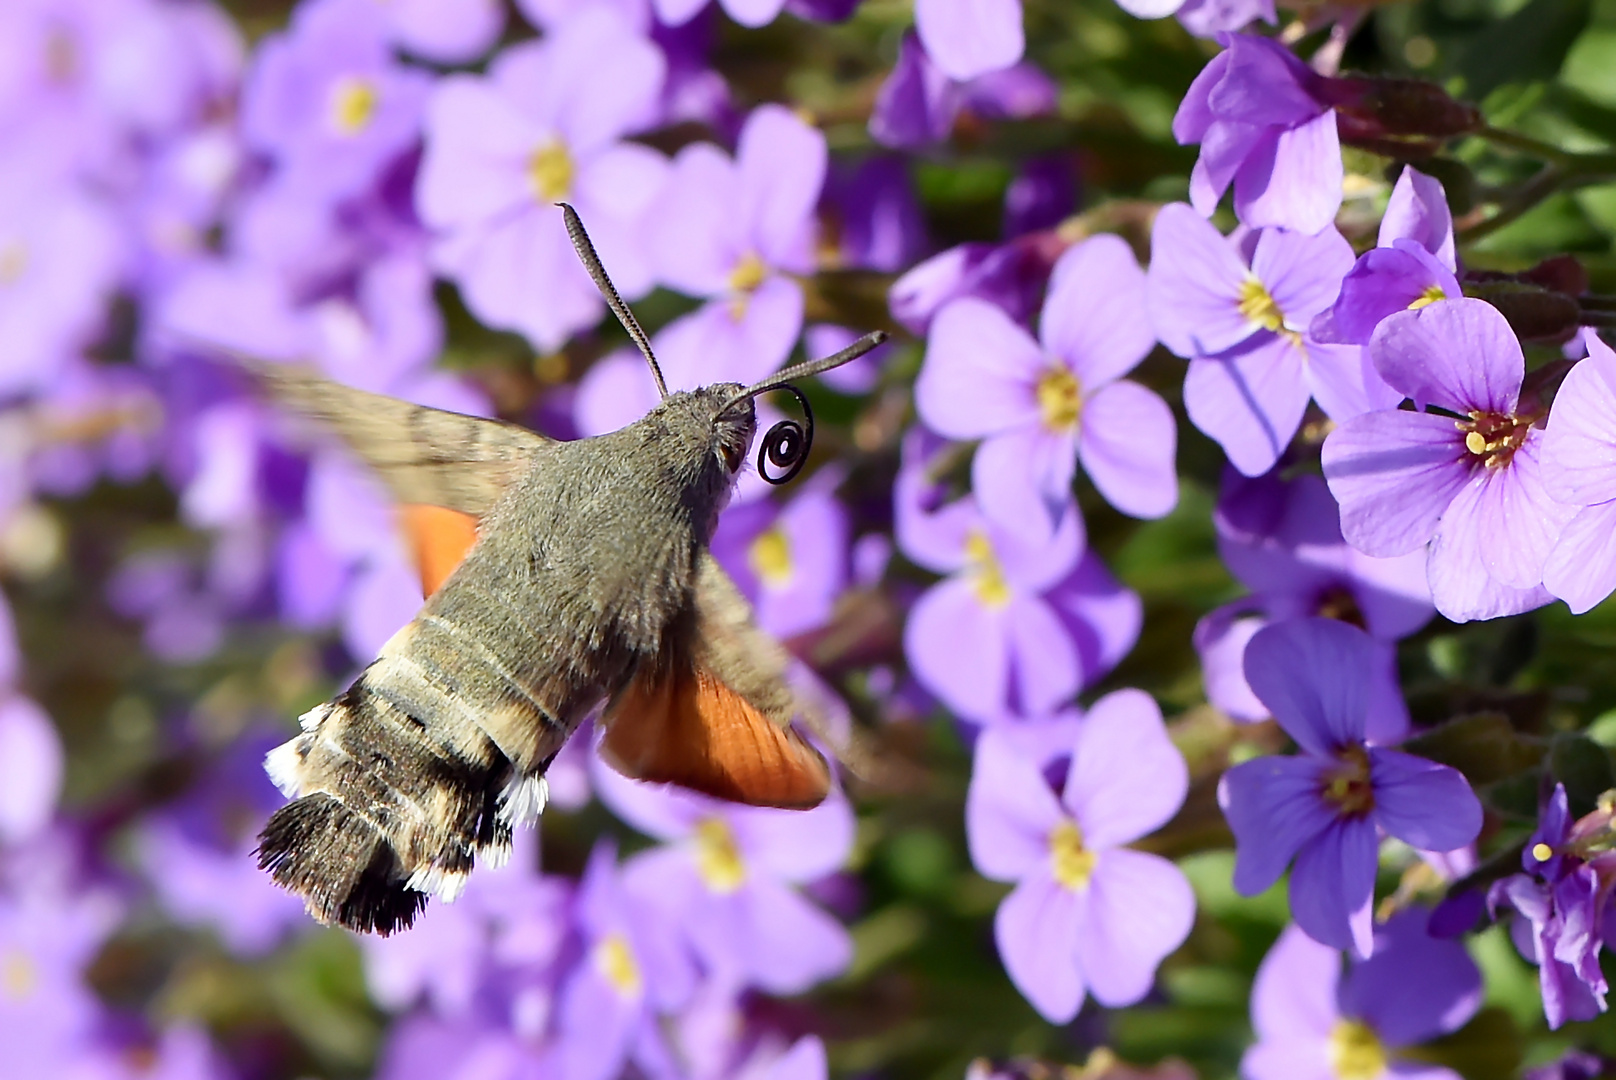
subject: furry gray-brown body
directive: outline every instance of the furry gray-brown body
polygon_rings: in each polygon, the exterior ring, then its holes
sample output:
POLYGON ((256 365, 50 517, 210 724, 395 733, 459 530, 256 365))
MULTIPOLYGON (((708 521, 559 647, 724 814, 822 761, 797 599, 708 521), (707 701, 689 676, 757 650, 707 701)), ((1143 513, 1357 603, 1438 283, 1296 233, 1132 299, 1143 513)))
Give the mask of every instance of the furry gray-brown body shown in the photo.
MULTIPOLYGON (((384 933, 409 924, 432 893, 454 898, 479 853, 497 860, 509 851, 511 828, 543 807, 543 772, 577 724, 649 665, 673 663, 695 620, 734 621, 746 631, 750 616, 705 550, 756 425, 750 398, 719 412, 743 388, 729 383, 671 395, 646 417, 614 434, 556 443, 514 426, 448 414, 345 388, 293 370, 268 364, 255 370, 276 398, 343 434, 402 500, 448 507, 481 517, 477 542, 458 569, 345 692, 301 718, 305 732, 270 755, 270 774, 294 801, 273 815, 260 838, 260 862, 281 884, 305 895, 312 914, 323 921, 384 933), (697 593, 710 597, 704 614, 697 593)), ((772 670, 759 685, 758 696, 778 695, 772 670)), ((790 717, 790 700, 772 702, 765 711, 790 717)))

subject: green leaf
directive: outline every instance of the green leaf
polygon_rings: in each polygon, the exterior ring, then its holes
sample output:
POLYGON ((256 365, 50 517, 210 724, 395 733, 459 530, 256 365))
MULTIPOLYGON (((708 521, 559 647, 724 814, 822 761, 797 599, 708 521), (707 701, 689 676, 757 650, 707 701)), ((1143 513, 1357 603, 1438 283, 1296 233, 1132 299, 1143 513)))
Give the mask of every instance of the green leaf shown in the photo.
POLYGON ((1478 101, 1495 89, 1508 83, 1552 79, 1558 74, 1569 52, 1587 27, 1591 9, 1590 0, 1533 0, 1508 18, 1492 24, 1475 38, 1459 60, 1458 70, 1465 80, 1465 95, 1478 101))

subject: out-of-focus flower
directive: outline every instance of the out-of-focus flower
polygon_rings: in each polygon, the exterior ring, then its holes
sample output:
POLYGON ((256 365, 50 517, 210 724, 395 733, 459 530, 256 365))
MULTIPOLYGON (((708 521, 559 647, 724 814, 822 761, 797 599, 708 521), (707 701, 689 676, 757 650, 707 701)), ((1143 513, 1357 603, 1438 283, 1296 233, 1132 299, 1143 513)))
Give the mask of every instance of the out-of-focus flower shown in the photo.
POLYGON ((429 60, 447 64, 465 63, 479 58, 496 42, 505 24, 505 7, 497 0, 367 0, 381 8, 389 38, 407 53, 429 60))
POLYGON ((1332 227, 1312 236, 1284 229, 1264 229, 1225 238, 1186 204, 1165 205, 1155 219, 1148 279, 1151 318, 1157 337, 1175 353, 1190 360, 1184 388, 1185 408, 1192 422, 1220 444, 1236 468, 1251 477, 1271 469, 1299 427, 1310 396, 1338 423, 1373 409, 1391 408, 1401 399, 1371 367, 1362 348, 1316 342, 1307 331, 1315 316, 1333 302, 1353 259, 1349 243, 1332 227))
POLYGON ((665 68, 661 52, 608 9, 591 9, 566 22, 541 41, 516 45, 494 58, 486 78, 457 74, 440 83, 427 109, 426 149, 415 197, 425 225, 439 233, 436 261, 459 285, 471 310, 487 324, 522 331, 540 350, 556 350, 570 334, 597 321, 605 305, 575 253, 556 202, 574 204, 618 290, 631 300, 651 288, 653 274, 639 237, 645 214, 660 189, 667 166, 655 151, 621 140, 654 120, 665 68))
POLYGON ((1155 702, 1140 690, 1120 690, 1097 701, 1077 727, 1075 743, 1060 748, 1059 757, 1070 757, 1062 786, 1054 791, 1044 773, 1059 762, 1020 751, 1003 728, 988 730, 978 741, 966 806, 967 835, 974 864, 988 878, 1018 883, 998 909, 994 927, 1000 955, 1013 982, 1041 1014, 1056 1024, 1072 1020, 1087 995, 1112 1008, 1136 1002, 1150 991, 1157 966, 1189 933, 1196 905, 1183 873, 1165 859, 1124 847, 1166 823, 1181 806, 1189 783, 1185 763, 1169 738, 1155 702))
POLYGON ((1457 1080, 1458 1075, 1447 1068, 1429 1065, 1404 1052, 1421 1043, 1458 1030, 1478 1011, 1483 993, 1481 974, 1461 943, 1433 938, 1425 932, 1427 913, 1419 908, 1401 911, 1375 930, 1371 957, 1354 962, 1343 976, 1339 951, 1311 940, 1296 924, 1286 928, 1259 967, 1252 993, 1251 1014, 1258 1041, 1242 1059, 1241 1074, 1248 1080, 1286 1080, 1327 1076, 1367 1080, 1416 1076, 1424 1080, 1457 1080))
POLYGON ((1388 316, 1376 330, 1369 351, 1386 382, 1421 407, 1437 406, 1442 412, 1383 409, 1348 420, 1328 436, 1322 450, 1323 471, 1342 511, 1341 526, 1346 540, 1365 554, 1386 558, 1429 546, 1428 573, 1436 609, 1454 621, 1491 618, 1536 608, 1550 599, 1542 583, 1547 561, 1576 508, 1556 502, 1547 491, 1541 459, 1544 438, 1537 403, 1519 397, 1525 367, 1521 346, 1502 315, 1483 301, 1460 297, 1388 316))
POLYGON ((1612 928, 1608 899, 1609 855, 1606 849, 1610 812, 1607 808, 1573 824, 1564 784, 1559 784, 1541 807, 1538 826, 1522 850, 1522 872, 1492 883, 1487 898, 1495 918, 1501 909, 1512 908, 1518 915, 1510 926, 1513 939, 1521 954, 1537 964, 1545 1018, 1552 1029, 1569 1020, 1589 1020, 1606 1010, 1607 985, 1598 958, 1612 928), (1583 849, 1593 833, 1595 851, 1583 849))
POLYGON ((1005 192, 1003 234, 1010 239, 1030 232, 1053 228, 1072 213, 1078 202, 1078 176, 1073 157, 1069 154, 1051 154, 1027 160, 1020 168, 1005 192))
POLYGON ((1020 0, 915 0, 915 29, 927 52, 946 76, 956 80, 966 80, 1008 67, 1020 60, 1025 48, 1020 0))
POLYGON ((1212 37, 1224 32, 1241 30, 1258 19, 1271 24, 1278 22, 1274 0, 1117 0, 1118 6, 1138 18, 1153 19, 1174 16, 1191 32, 1202 37, 1212 37))
POLYGON ((1031 62, 1018 63, 961 81, 951 76, 933 61, 920 37, 908 33, 901 39, 896 63, 879 90, 868 126, 872 139, 894 149, 917 149, 948 139, 962 111, 986 120, 1033 117, 1054 111, 1058 87, 1031 62))
POLYGON ((1071 490, 1077 458, 1106 499, 1126 513, 1151 518, 1166 515, 1176 503, 1176 432, 1170 408, 1153 392, 1125 378, 1154 345, 1145 306, 1145 279, 1126 243, 1116 236, 1096 236, 1069 249, 1055 265, 1036 342, 997 306, 969 296, 950 303, 933 321, 924 365, 916 383, 916 408, 926 425, 952 439, 984 439, 973 460, 973 488, 977 502, 993 523, 1031 539, 1050 536, 1066 516, 1078 514, 1071 490))
POLYGON ((824 136, 781 105, 762 105, 751 113, 741 131, 734 159, 711 143, 692 143, 676 155, 664 189, 647 220, 647 246, 654 255, 660 279, 678 290, 710 300, 690 317, 710 374, 755 368, 767 373, 785 361, 801 330, 804 302, 801 287, 788 276, 814 270, 815 212, 826 172, 827 152, 824 136))
POLYGON ((1546 590, 1565 601, 1574 613, 1586 612, 1616 589, 1616 463, 1616 353, 1595 334, 1586 335, 1588 353, 1566 376, 1555 396, 1542 442, 1543 483, 1549 494, 1560 502, 1577 508, 1545 564, 1543 579, 1546 590))
POLYGON ((422 115, 433 82, 428 72, 396 63, 389 50, 383 8, 371 0, 313 0, 297 7, 290 30, 261 44, 243 90, 242 131, 249 145, 272 156, 283 171, 282 181, 311 201, 349 197, 372 184, 386 165, 418 140, 422 115))
POLYGON ((1524 1075, 1524 1080, 1595 1080, 1608 1075, 1613 1065, 1612 1060, 1584 1050, 1574 1049, 1565 1052, 1558 1060, 1527 1071, 1524 1075))
POLYGON ((1296 924, 1318 942, 1368 957, 1372 942, 1371 907, 1380 830, 1423 851, 1449 851, 1472 843, 1481 827, 1482 808, 1461 773, 1415 756, 1365 744, 1374 648, 1362 630, 1332 619, 1306 618, 1273 624, 1253 637, 1246 650, 1246 681, 1303 752, 1295 757, 1264 756, 1228 769, 1219 785, 1219 801, 1237 841, 1234 887, 1244 895, 1256 895, 1274 884, 1294 857, 1289 901, 1296 924))
POLYGON ((1341 203, 1343 170, 1335 115, 1319 87, 1322 79, 1276 40, 1247 34, 1231 34, 1224 39, 1228 47, 1208 64, 1189 88, 1173 122, 1174 135, 1181 144, 1200 143, 1201 152, 1190 178, 1191 200, 1198 214, 1210 216, 1232 182, 1236 211, 1243 223, 1254 228, 1282 227, 1312 235, 1330 226, 1341 203))
POLYGON ((787 811, 730 804, 679 789, 630 781, 597 761, 594 778, 598 795, 618 816, 665 845, 629 858, 623 869, 624 889, 642 903, 655 905, 679 932, 712 976, 777 994, 795 994, 843 970, 851 959, 851 941, 842 925, 789 886, 819 879, 841 867, 852 845, 854 820, 846 798, 837 793, 812 811, 787 811))
POLYGON ((1208 700, 1238 720, 1259 720, 1269 712, 1247 685, 1244 674, 1245 647, 1250 638, 1271 622, 1319 614, 1363 627, 1373 639, 1374 662, 1366 732, 1368 742, 1396 743, 1408 732, 1409 716, 1399 688, 1395 642, 1421 628, 1434 615, 1421 552, 1381 560, 1367 556, 1346 544, 1339 530, 1339 510, 1321 478, 1307 474, 1285 482, 1275 473, 1248 480, 1229 468, 1214 519, 1220 554, 1234 576, 1254 594, 1215 609, 1197 624, 1194 641, 1201 658, 1208 700))
POLYGON ((955 246, 914 266, 891 285, 888 297, 892 317, 916 336, 926 335, 936 314, 957 298, 974 297, 990 301, 1003 309, 1016 323, 1027 324, 1036 310, 1053 265, 1066 248, 1066 243, 1046 232, 1036 232, 1002 244, 974 242, 955 246))
POLYGON ((1116 582, 1095 555, 1083 555, 1079 516, 1067 514, 1050 538, 1030 538, 989 520, 970 496, 938 508, 933 505, 924 431, 918 428, 905 442, 905 458, 894 492, 898 548, 914 562, 947 577, 918 598, 905 625, 904 650, 916 679, 961 716, 979 723, 992 723, 1011 715, 1046 716, 1116 664, 1137 639, 1143 612, 1137 596, 1116 582))
POLYGON ((15 692, 14 685, 22 665, 9 604, 0 596, 0 844, 21 842, 36 836, 47 826, 55 812, 64 774, 64 754, 59 735, 49 717, 35 702, 15 692))
POLYGON ((1457 268, 1451 217, 1441 183, 1407 165, 1394 188, 1381 224, 1377 247, 1361 256, 1343 281, 1335 305, 1315 317, 1309 332, 1316 340, 1367 345, 1379 321, 1396 312, 1463 295, 1455 274, 1457 268))
POLYGON ((833 604, 847 584, 848 514, 824 484, 803 488, 784 508, 760 499, 735 507, 721 517, 710 546, 713 553, 752 604, 760 627, 782 639, 817 627, 829 620, 833 604))
POLYGON ((820 210, 836 247, 832 261, 844 266, 894 272, 911 264, 927 245, 925 222, 910 179, 907 163, 900 157, 885 154, 871 157, 850 168, 832 170, 827 178, 820 210))

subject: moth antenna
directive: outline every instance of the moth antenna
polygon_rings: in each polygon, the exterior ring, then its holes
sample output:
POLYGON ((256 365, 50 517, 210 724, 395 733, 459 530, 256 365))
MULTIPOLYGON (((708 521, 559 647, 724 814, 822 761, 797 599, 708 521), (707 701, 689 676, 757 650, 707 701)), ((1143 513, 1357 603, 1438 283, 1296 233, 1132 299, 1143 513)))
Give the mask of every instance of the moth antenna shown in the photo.
POLYGON ((558 203, 563 211, 566 227, 577 254, 608 305, 647 361, 661 397, 667 398, 668 390, 661 370, 651 348, 650 341, 630 309, 621 298, 608 276, 577 213, 570 204, 558 203))
POLYGON ((736 394, 718 411, 723 412, 745 399, 770 391, 783 388, 793 380, 814 376, 848 363, 866 354, 886 341, 889 336, 886 332, 878 330, 870 332, 831 356, 798 364, 782 370, 736 394))

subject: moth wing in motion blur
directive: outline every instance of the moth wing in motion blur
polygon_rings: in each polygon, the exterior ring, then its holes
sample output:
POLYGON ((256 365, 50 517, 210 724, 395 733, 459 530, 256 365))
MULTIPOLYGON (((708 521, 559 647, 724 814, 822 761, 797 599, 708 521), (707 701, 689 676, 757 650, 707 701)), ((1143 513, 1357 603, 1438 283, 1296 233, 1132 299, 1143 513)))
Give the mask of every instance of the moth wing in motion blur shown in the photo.
POLYGON ((282 885, 302 894, 316 919, 385 934, 410 923, 432 893, 453 900, 479 855, 496 862, 508 855, 512 828, 535 817, 545 802, 544 769, 585 714, 606 699, 606 759, 629 776, 680 784, 727 799, 777 806, 814 806, 829 792, 830 773, 822 757, 789 728, 797 700, 785 681, 786 652, 755 625, 744 599, 705 549, 712 528, 679 519, 687 499, 635 459, 665 434, 640 422, 610 436, 559 444, 514 425, 435 410, 344 387, 296 367, 248 364, 270 396, 339 435, 382 477, 399 503, 428 597, 426 605, 345 692, 301 717, 303 733, 271 753, 266 768, 292 803, 273 814, 260 839, 259 862, 282 885))

